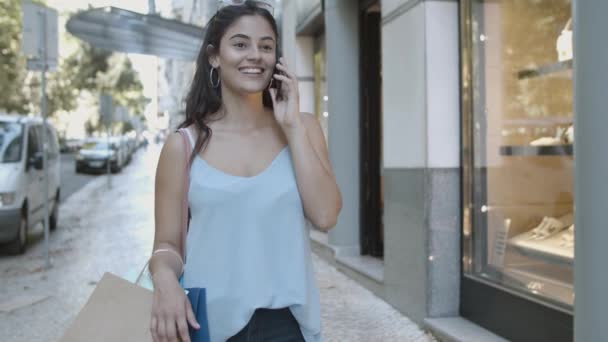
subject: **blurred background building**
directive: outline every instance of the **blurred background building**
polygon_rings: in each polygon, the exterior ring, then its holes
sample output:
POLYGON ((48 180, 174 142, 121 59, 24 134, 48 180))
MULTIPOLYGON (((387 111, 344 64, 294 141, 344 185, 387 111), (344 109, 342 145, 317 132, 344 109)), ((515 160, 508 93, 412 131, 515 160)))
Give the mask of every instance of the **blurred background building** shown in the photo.
MULTIPOLYGON (((168 117, 168 123, 169 127, 177 127, 185 118, 185 105, 184 98, 188 91, 195 69, 195 61, 186 61, 182 60, 166 59, 161 62, 159 66, 159 115, 168 117)), ((171 0, 171 18, 187 23, 203 27, 216 10, 217 6, 216 1, 195 0, 171 0)))

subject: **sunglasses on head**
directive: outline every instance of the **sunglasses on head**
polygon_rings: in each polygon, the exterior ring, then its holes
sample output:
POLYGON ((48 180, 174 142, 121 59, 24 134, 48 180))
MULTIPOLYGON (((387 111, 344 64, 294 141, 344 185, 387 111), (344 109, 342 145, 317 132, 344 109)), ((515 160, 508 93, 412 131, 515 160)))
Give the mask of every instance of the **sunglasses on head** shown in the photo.
POLYGON ((255 0, 257 1, 247 0, 218 0, 218 11, 225 7, 232 6, 240 6, 245 5, 246 2, 253 3, 256 7, 267 10, 270 14, 274 16, 274 8, 271 3, 265 1, 255 0))

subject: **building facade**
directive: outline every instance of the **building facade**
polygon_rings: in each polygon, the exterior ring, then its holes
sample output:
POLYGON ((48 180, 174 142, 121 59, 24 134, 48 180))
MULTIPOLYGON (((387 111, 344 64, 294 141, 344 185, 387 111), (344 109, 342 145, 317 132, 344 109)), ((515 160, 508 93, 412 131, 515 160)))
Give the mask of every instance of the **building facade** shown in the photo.
MULTIPOLYGON (((160 62, 159 69, 159 115, 168 117, 169 128, 174 130, 185 118, 185 97, 189 89, 195 69, 195 61, 168 59, 160 62)), ((172 9, 171 18, 186 23, 198 26, 203 27, 217 9, 217 1, 193 0, 172 0, 172 9)))
POLYGON ((448 340, 591 341, 606 335, 606 326, 598 320, 608 298, 599 290, 608 284, 607 272, 598 272, 608 237, 600 212, 608 194, 606 182, 601 182, 600 172, 608 172, 607 159, 596 148, 607 144, 599 126, 607 127, 607 116, 601 114, 607 100, 596 89, 605 89, 608 80, 606 67, 600 61, 608 55, 607 47, 598 45, 605 25, 598 14, 608 6, 603 1, 539 0, 510 1, 338 0, 282 0, 284 54, 298 75, 302 110, 314 112, 324 128, 335 173, 343 193, 344 206, 337 226, 329 233, 311 232, 316 251, 404 314, 448 340))

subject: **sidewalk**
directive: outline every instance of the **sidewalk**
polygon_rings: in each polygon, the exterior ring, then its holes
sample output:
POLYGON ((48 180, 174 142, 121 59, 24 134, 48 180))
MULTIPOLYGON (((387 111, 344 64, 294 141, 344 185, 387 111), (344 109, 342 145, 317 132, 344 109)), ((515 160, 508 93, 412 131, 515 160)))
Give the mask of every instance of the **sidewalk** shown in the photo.
MULTIPOLYGON (((121 275, 143 265, 151 250, 154 231, 153 224, 154 176, 159 150, 158 146, 150 145, 147 151, 140 150, 131 164, 119 174, 112 177, 113 185, 112 191, 106 188, 106 176, 101 176, 67 199, 60 208, 59 229, 50 236, 53 268, 44 271, 44 245, 42 239, 33 243, 25 256, 0 256, 0 309, 11 299, 17 308, 10 312, 0 312, 0 341, 57 341, 85 302, 104 272, 110 272, 121 275)), ((313 255, 313 260, 321 293, 323 331, 326 341, 435 341, 432 337, 387 304, 319 258, 313 255)))

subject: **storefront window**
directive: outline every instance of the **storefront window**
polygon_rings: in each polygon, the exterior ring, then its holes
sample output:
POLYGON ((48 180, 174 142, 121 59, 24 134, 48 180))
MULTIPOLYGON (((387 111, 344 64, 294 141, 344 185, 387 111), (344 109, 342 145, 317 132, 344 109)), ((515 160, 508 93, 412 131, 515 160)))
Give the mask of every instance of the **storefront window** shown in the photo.
POLYGON ((570 0, 474 1, 471 8, 470 28, 463 56, 470 59, 470 70, 463 69, 463 89, 466 93, 463 119, 465 157, 464 274, 564 311, 571 311, 574 303, 573 276, 574 240, 573 141, 572 33, 570 0))

